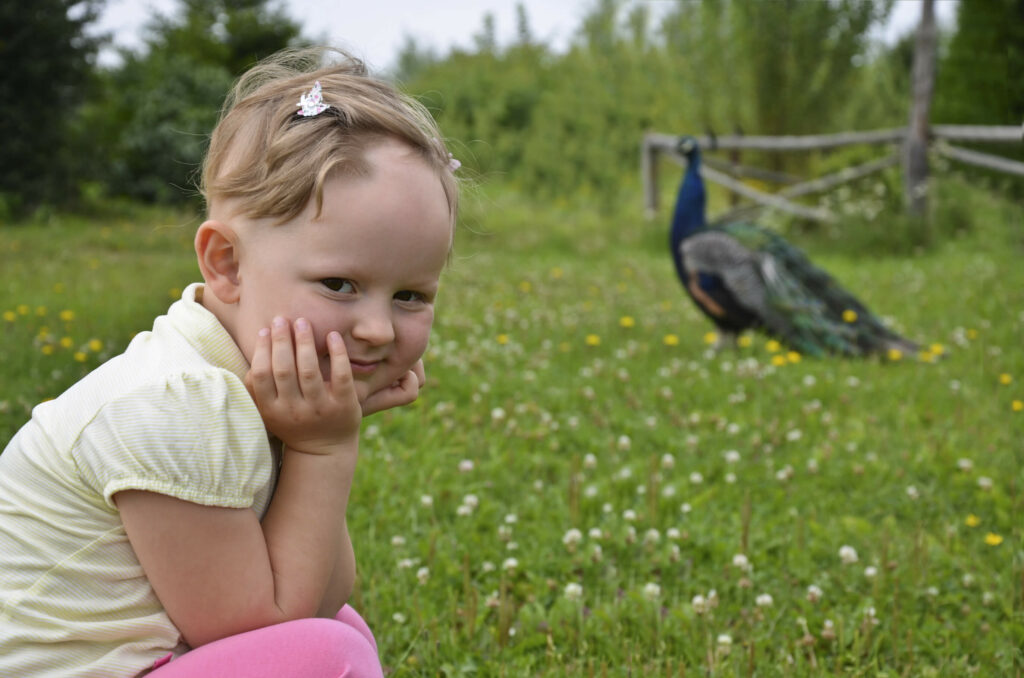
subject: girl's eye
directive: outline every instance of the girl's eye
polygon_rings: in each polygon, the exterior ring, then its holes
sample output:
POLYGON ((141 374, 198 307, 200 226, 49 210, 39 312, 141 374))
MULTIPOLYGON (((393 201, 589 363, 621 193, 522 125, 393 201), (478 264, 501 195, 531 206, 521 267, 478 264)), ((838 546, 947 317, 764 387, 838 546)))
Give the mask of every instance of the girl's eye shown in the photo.
POLYGON ((394 297, 397 301, 404 302, 413 302, 424 301, 425 299, 424 295, 414 291, 407 290, 403 290, 396 293, 394 297))
POLYGON ((344 292, 348 293, 354 291, 354 286, 350 280, 339 278, 328 278, 321 280, 322 284, 329 289, 336 292, 344 292))

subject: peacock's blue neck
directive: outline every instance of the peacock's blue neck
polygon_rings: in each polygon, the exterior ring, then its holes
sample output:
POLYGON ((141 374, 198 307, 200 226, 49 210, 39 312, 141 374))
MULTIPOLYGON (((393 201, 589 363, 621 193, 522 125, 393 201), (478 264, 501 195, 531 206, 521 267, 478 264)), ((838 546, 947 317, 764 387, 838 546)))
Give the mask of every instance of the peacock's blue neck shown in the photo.
POLYGON ((703 181, 699 173, 700 163, 700 155, 699 150, 695 149, 688 155, 688 161, 684 177, 679 189, 671 225, 670 239, 673 252, 677 252, 679 243, 684 239, 705 226, 705 219, 706 197, 703 181))

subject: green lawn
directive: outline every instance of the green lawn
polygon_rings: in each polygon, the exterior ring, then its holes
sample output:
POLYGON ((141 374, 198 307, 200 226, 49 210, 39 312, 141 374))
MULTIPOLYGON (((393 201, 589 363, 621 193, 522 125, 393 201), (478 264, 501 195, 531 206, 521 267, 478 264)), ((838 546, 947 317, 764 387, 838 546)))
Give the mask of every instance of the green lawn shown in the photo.
MULTIPOLYGON (((655 223, 642 220, 639 197, 613 215, 565 206, 538 206, 499 191, 469 197, 453 262, 443 282, 434 337, 426 358, 429 387, 414 406, 368 419, 349 519, 361 574, 354 602, 375 630, 384 664, 392 675, 765 676, 817 675, 1010 676, 1024 671, 1024 329, 1024 219, 1020 209, 990 194, 959 191, 971 196, 962 235, 912 257, 868 255, 819 241, 811 256, 905 333, 942 353, 935 362, 815 360, 773 352, 761 336, 733 354, 707 355, 708 324, 685 299, 666 253, 666 212, 655 223)), ((53 220, 50 225, 0 227, 0 442, 12 435, 34 403, 53 396, 144 328, 196 274, 190 244, 195 218, 146 211, 115 222, 53 220)))

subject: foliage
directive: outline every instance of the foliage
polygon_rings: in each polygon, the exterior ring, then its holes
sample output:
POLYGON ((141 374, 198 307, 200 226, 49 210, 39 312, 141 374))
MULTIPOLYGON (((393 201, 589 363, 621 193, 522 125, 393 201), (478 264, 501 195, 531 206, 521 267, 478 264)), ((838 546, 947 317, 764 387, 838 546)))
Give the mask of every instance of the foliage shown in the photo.
MULTIPOLYGON (((426 357, 428 385, 414 406, 366 420, 348 518, 361 574, 353 602, 373 627, 389 676, 636 676, 1014 675, 1024 661, 1024 619, 1021 615, 1024 404, 1022 214, 1014 204, 945 175, 938 177, 940 193, 965 204, 957 241, 910 256, 849 256, 846 239, 811 242, 812 256, 908 335, 931 345, 931 362, 812 360, 789 355, 754 335, 737 352, 711 357, 704 352, 710 324, 694 310, 675 280, 664 243, 668 214, 644 223, 635 192, 614 212, 549 206, 494 188, 468 196, 455 256, 442 284, 434 336, 426 357)), ((84 228, 59 216, 46 224, 13 229, 0 245, 0 286, 13 292, 0 310, 0 446, 38 400, 56 395, 85 370, 117 351, 171 301, 167 290, 195 279, 189 215, 152 213, 84 228)))
POLYGON ((97 17, 103 0, 40 0, 27 3, 20 0, 0 0, 0 122, 4 142, 0 146, 0 217, 6 211, 24 213, 47 201, 59 201, 67 192, 79 167, 70 115, 87 95, 92 84, 91 71, 100 39, 87 34, 86 29, 97 17))
POLYGON ((221 105, 233 80, 256 61, 299 41, 299 25, 265 0, 219 0, 215 2, 184 0, 176 15, 156 17, 148 24, 146 46, 140 53, 122 52, 122 65, 103 75, 104 97, 84 113, 89 125, 103 141, 103 152, 95 169, 106 180, 108 193, 161 203, 180 203, 194 196, 194 176, 202 161, 207 138, 217 119, 221 105))

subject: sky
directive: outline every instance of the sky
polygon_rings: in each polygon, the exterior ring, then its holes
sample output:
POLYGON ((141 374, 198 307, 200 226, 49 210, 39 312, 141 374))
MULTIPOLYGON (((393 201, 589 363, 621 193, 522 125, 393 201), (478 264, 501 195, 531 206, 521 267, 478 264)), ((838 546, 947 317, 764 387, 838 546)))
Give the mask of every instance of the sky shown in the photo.
MULTIPOLYGON (((432 48, 442 55, 454 46, 471 47, 473 35, 480 32, 485 12, 494 14, 498 44, 508 44, 516 34, 516 4, 525 5, 533 36, 557 51, 564 50, 570 43, 584 13, 595 4, 595 0, 415 0, 283 0, 287 13, 302 24, 304 35, 324 43, 344 48, 365 61, 375 71, 385 70, 392 66, 406 35, 413 36, 422 47, 432 48)), ((140 29, 153 12, 172 13, 178 6, 177 0, 108 0, 96 29, 114 34, 115 44, 131 48, 141 46, 140 29)), ((889 43, 915 26, 920 16, 920 0, 896 0, 890 21, 880 36, 889 43)), ((956 0, 935 0, 939 25, 950 25, 955 18, 956 0)), ((669 7, 676 0, 632 0, 649 5, 654 13, 669 7)), ((101 63, 116 63, 114 52, 101 53, 101 63)))

